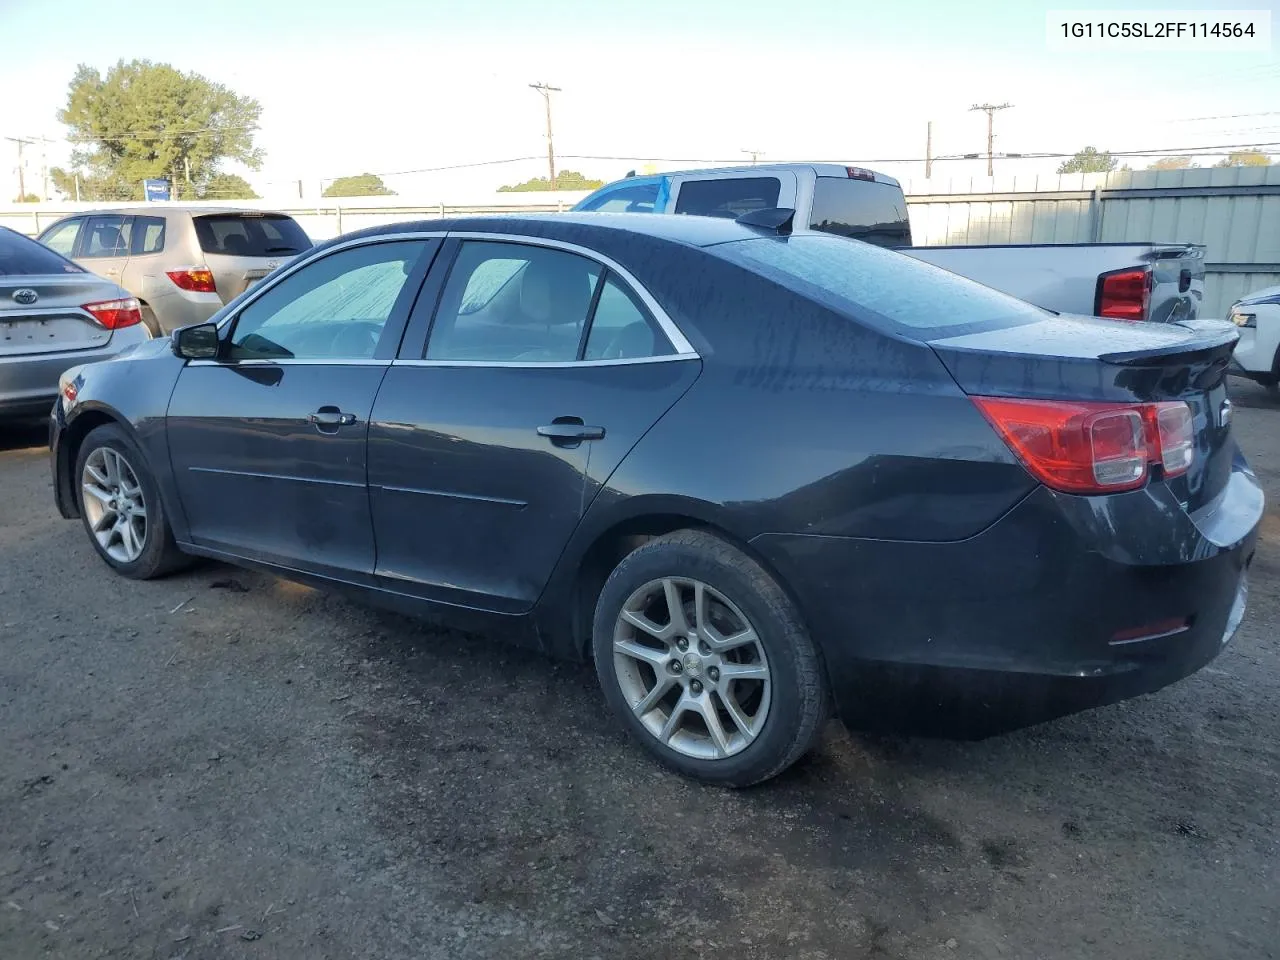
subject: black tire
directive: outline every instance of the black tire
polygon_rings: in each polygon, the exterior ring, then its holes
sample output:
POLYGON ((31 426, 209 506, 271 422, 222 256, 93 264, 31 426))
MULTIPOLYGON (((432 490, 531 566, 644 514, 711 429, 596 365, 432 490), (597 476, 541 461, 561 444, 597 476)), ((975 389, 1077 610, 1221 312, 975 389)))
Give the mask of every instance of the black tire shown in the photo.
POLYGON ((155 479, 141 450, 126 431, 117 424, 104 424, 90 431, 80 446, 72 480, 80 506, 81 519, 91 544, 108 565, 123 576, 142 580, 160 577, 190 564, 191 558, 181 552, 176 544, 161 501, 155 479), (91 527, 90 517, 84 502, 86 496, 82 484, 86 462, 99 448, 108 448, 123 457, 138 481, 146 511, 146 528, 141 552, 134 561, 126 562, 110 555, 100 542, 91 527))
POLYGON ((598 677, 608 704, 629 731, 661 762, 689 777, 712 784, 740 788, 768 780, 792 765, 813 746, 829 716, 829 697, 822 662, 793 602, 769 573, 737 547, 716 535, 696 530, 680 530, 645 543, 622 560, 608 578, 597 601, 593 627, 593 651, 598 677), (636 716, 614 668, 614 631, 622 608, 632 594, 651 582, 671 577, 702 581, 736 605, 755 629, 770 669, 771 701, 763 726, 753 741, 736 753, 717 759, 702 759, 686 755, 662 743, 636 716))
POLYGON ((164 335, 156 317, 152 309, 146 305, 141 305, 142 322, 151 334, 153 338, 160 338, 164 335))

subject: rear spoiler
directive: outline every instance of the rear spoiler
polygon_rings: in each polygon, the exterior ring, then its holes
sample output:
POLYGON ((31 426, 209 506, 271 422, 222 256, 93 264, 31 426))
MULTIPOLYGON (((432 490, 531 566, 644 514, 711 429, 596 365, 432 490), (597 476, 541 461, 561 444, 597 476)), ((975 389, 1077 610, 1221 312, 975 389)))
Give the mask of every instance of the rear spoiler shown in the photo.
POLYGON ((789 235, 792 231, 795 212, 794 208, 766 208, 749 212, 737 218, 735 222, 742 225, 766 230, 779 235, 789 235))
POLYGON ((1173 325, 1187 330, 1196 335, 1194 339, 1181 341, 1163 346, 1101 354, 1098 359, 1108 364, 1124 366, 1161 366, 1184 363, 1226 361, 1230 356, 1239 338, 1237 327, 1225 321, 1210 319, 1196 319, 1177 322, 1173 325))

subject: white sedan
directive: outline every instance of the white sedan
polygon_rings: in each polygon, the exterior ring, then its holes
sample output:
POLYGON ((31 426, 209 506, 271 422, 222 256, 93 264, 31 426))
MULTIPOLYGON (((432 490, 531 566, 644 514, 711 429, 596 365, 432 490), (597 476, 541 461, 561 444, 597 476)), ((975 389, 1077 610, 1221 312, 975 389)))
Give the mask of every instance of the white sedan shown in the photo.
POLYGON ((1280 285, 1255 291, 1232 305, 1228 319, 1239 328, 1240 338, 1234 352, 1233 373, 1249 378, 1274 390, 1280 382, 1280 285))

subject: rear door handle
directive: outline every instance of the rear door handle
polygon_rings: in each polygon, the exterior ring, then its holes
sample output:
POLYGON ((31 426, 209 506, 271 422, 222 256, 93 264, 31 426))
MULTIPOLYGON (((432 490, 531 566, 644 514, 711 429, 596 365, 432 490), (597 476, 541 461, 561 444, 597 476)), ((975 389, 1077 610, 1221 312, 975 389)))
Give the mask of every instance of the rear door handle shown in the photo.
POLYGON ((556 421, 551 424, 537 427, 537 433, 541 436, 551 439, 553 443, 573 443, 588 440, 599 440, 605 437, 605 427, 586 425, 579 420, 575 422, 556 421))

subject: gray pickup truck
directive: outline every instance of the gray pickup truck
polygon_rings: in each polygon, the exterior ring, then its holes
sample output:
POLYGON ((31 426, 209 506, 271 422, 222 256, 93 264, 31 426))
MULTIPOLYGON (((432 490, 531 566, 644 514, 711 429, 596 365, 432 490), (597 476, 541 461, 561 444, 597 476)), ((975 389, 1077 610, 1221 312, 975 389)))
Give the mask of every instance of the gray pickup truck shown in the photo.
POLYGON ((1203 296, 1205 247, 1187 243, 1118 243, 913 246, 905 196, 898 180, 865 168, 825 163, 789 163, 695 170, 631 177, 603 186, 576 204, 574 210, 706 215, 735 218, 754 211, 775 208, 795 209, 793 226, 845 236, 888 247, 1056 312, 1169 322, 1196 318, 1203 296))

